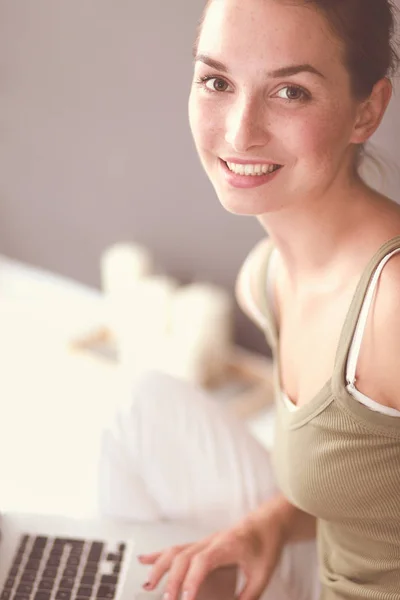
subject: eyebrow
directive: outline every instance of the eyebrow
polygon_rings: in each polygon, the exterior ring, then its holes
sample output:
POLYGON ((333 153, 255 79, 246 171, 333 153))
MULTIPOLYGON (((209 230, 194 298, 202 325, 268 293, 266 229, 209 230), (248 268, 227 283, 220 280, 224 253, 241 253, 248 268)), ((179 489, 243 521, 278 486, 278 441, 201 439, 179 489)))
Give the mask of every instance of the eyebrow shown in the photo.
MULTIPOLYGON (((323 74, 310 64, 301 64, 297 65, 293 65, 282 67, 272 71, 267 72, 267 76, 270 78, 276 78, 292 76, 303 72, 307 72, 318 76, 322 78, 326 78, 323 74)), ((195 62, 202 62, 210 67, 222 72, 227 73, 229 72, 228 68, 221 62, 212 58, 205 54, 197 54, 195 57, 195 62)))

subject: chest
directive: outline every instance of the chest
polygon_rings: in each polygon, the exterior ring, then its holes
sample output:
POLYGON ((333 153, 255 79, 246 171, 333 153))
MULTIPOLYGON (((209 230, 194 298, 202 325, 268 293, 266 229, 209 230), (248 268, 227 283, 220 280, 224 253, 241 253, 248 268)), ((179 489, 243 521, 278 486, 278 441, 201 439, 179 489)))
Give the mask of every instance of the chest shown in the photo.
MULTIPOLYGON (((310 294, 306 300, 299 301, 284 289, 275 289, 279 336, 278 353, 280 387, 297 406, 302 406, 315 397, 330 379, 334 370, 336 357, 346 323, 356 284, 355 282, 330 293, 320 293, 310 294)), ((361 372, 364 387, 372 391, 373 382, 368 383, 371 371, 367 366, 374 364, 373 349, 373 310, 371 310, 357 367, 358 376, 361 372)))
POLYGON ((398 436, 389 436, 381 435, 373 428, 360 425, 349 418, 334 399, 327 408, 300 426, 291 427, 288 421, 288 413, 278 408, 273 456, 276 475, 280 488, 291 502, 307 512, 328 521, 360 521, 360 526, 367 519, 373 521, 391 523, 395 520, 400 524, 400 506, 398 499, 400 492, 400 479, 398 475, 400 462, 400 446, 398 436))

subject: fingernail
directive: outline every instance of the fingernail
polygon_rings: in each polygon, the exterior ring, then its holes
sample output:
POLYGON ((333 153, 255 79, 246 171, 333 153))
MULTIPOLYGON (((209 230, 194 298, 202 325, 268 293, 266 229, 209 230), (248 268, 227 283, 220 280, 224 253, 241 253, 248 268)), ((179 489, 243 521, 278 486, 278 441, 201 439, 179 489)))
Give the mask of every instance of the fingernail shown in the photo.
POLYGON ((170 600, 171 595, 169 594, 171 593, 167 592, 165 594, 164 592, 164 596, 163 594, 162 600, 170 600))
POLYGON ((183 592, 182 599, 183 600, 188 600, 189 598, 189 592, 190 591, 186 590, 183 592))
POLYGON ((151 582, 146 582, 143 586, 144 589, 147 590, 151 588, 151 582))

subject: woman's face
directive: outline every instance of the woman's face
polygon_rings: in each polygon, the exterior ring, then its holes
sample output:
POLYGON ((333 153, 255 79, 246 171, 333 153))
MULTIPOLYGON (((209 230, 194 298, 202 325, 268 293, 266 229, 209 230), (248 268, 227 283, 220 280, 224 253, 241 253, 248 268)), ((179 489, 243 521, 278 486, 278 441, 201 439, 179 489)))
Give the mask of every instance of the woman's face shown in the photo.
POLYGON ((189 103, 190 124, 199 156, 223 206, 236 214, 259 215, 290 206, 303 200, 320 198, 348 172, 354 158, 354 146, 351 142, 358 106, 351 94, 349 75, 343 63, 343 48, 330 32, 324 18, 312 8, 273 0, 213 0, 207 11, 198 44, 193 83, 189 103))

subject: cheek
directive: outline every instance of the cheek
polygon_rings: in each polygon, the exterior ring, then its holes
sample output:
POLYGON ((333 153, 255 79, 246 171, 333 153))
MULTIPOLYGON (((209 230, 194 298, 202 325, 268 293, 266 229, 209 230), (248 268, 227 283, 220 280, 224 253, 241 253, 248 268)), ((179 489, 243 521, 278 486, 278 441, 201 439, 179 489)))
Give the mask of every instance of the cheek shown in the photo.
POLYGON ((188 106, 188 111, 189 123, 192 134, 194 138, 195 138, 197 131, 197 109, 195 99, 193 92, 192 90, 189 97, 188 106))
POLYGON ((326 113, 302 120, 293 126, 291 133, 291 140, 287 143, 291 143, 293 149, 298 157, 309 162, 318 163, 321 167, 326 161, 333 162, 337 162, 341 157, 347 148, 349 141, 350 129, 346 117, 340 120, 334 114, 330 114, 326 113))
POLYGON ((189 121, 192 134, 196 147, 200 153, 207 151, 211 151, 216 148, 219 136, 221 133, 218 128, 218 123, 221 123, 216 114, 215 107, 210 107, 209 103, 200 98, 193 92, 189 99, 189 121))

